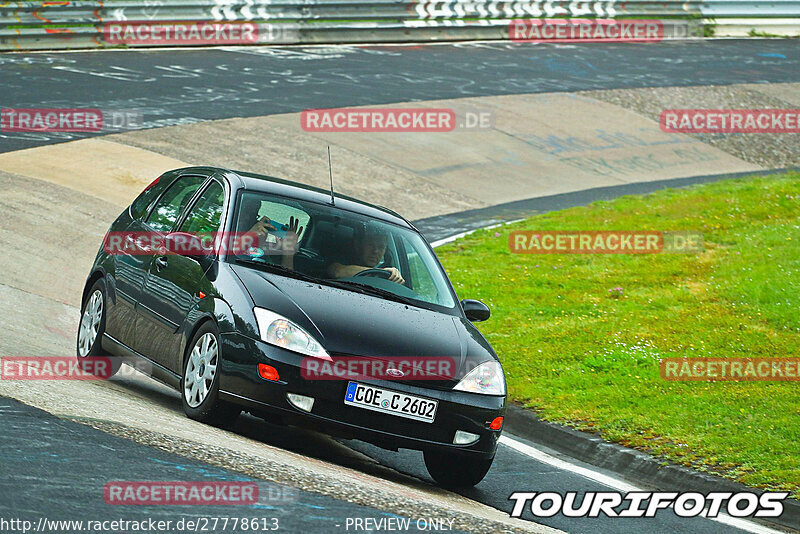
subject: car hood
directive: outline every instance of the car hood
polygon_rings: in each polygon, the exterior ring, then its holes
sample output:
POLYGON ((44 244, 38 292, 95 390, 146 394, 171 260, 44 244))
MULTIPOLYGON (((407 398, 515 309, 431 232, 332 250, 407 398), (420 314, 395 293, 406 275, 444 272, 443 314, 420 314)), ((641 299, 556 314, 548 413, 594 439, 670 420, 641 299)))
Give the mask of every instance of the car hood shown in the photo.
POLYGON ((332 356, 352 355, 372 358, 446 356, 456 360, 456 378, 460 378, 467 364, 472 368, 475 364, 496 358, 487 343, 466 319, 352 291, 277 275, 241 266, 234 266, 234 270, 247 288, 256 306, 267 308, 290 319, 316 338, 332 356))

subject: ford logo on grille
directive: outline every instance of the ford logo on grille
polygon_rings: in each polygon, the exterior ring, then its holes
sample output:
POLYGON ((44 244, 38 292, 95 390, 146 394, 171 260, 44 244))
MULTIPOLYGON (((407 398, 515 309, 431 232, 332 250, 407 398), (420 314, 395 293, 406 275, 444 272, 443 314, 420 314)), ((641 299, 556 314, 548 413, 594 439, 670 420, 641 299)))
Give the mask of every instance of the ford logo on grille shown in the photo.
POLYGON ((404 372, 398 369, 394 368, 387 368, 386 370, 386 374, 393 377, 398 378, 405 376, 404 372))

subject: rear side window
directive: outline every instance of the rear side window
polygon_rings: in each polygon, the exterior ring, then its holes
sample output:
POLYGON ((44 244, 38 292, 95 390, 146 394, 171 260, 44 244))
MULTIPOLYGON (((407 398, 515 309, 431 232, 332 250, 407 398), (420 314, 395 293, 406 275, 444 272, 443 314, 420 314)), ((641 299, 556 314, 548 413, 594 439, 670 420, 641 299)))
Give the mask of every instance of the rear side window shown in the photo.
POLYGON ((225 197, 223 188, 218 182, 213 182, 201 195, 190 211, 180 230, 184 232, 199 234, 208 233, 212 233, 218 231, 221 221, 225 197))
POLYGON ((169 184, 169 180, 165 178, 165 175, 158 178, 144 190, 142 192, 133 202, 130 207, 130 214, 133 220, 140 219, 146 215, 149 207, 158 196, 169 184))
POLYGON ((205 178, 200 176, 185 176, 176 180, 156 203, 147 220, 147 224, 155 231, 165 233, 170 232, 179 216, 184 210, 195 193, 205 181, 205 178))

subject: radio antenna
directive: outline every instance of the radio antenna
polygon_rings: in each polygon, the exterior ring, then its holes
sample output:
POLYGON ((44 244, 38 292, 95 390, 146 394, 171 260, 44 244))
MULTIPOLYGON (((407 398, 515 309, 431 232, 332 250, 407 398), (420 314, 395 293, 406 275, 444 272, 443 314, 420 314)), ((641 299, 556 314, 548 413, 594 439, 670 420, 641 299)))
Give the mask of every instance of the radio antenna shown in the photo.
POLYGON ((332 172, 331 156, 330 145, 327 146, 329 165, 330 190, 331 198, 331 204, 335 206, 335 201, 333 185, 332 172))

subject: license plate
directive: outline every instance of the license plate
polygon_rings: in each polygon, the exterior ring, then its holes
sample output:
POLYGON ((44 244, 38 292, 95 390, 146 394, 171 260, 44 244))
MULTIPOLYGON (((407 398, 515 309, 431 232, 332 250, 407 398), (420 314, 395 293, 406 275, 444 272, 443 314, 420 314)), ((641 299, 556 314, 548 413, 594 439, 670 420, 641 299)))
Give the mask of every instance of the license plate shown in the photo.
POLYGON ((438 405, 438 401, 359 383, 349 381, 344 401, 345 404, 355 406, 366 409, 430 423, 434 421, 435 415, 438 405))

